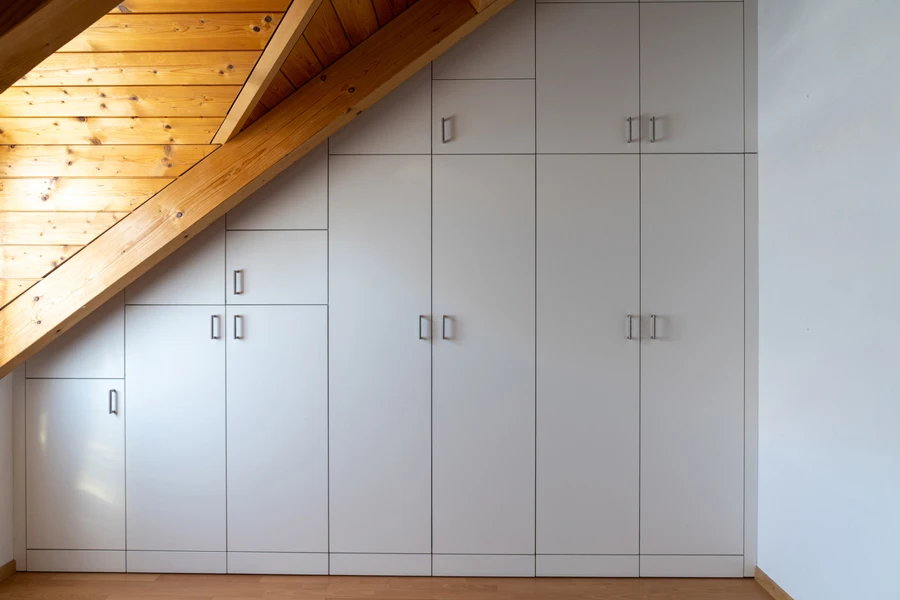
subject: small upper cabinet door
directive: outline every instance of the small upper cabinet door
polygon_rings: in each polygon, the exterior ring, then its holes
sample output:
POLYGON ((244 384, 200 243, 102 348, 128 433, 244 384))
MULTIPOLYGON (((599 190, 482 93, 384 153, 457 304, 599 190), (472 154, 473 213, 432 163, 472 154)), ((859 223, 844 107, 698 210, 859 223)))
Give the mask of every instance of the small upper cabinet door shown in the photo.
POLYGON ((26 381, 26 432, 28 549, 50 550, 125 550, 125 443, 124 438, 125 404, 123 380, 56 379, 26 381))
POLYGON ((227 214, 227 229, 232 230, 297 229, 327 229, 327 143, 322 143, 245 200, 227 214))
POLYGON ((200 233, 178 250, 126 289, 126 303, 130 305, 139 304, 190 304, 195 305, 223 303, 225 290, 224 272, 225 252, 224 220, 219 220, 200 233))
POLYGON ((327 304, 327 231, 228 231, 227 242, 228 304, 327 304))
POLYGON ((534 48, 535 0, 517 0, 434 61, 434 79, 512 79, 535 78, 534 48))
POLYGON ((529 80, 450 80, 433 82, 433 152, 437 154, 529 154, 535 152, 534 128, 535 124, 535 81, 529 80))
POLYGON ((641 6, 641 95, 644 135, 642 141, 642 151, 646 153, 715 153, 744 151, 744 111, 743 2, 668 2, 664 3, 647 3, 641 6))
POLYGON ((637 153, 640 148, 641 128, 639 114, 639 13, 637 4, 539 4, 537 10, 537 145, 539 153, 637 153))
POLYGON ((49 346, 27 361, 26 376, 30 378, 63 378, 67 377, 90 378, 120 378, 124 376, 124 316, 123 295, 119 294, 76 325, 49 346))

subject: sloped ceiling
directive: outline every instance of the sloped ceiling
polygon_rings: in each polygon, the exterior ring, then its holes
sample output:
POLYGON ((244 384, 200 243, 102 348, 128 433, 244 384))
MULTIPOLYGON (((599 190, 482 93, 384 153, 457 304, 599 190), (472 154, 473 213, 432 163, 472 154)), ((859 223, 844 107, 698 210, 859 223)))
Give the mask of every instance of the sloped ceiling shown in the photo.
MULTIPOLYGON (((0 95, 0 307, 8 303, 217 148, 212 140, 289 5, 291 0, 126 0, 0 95)), ((250 117, 250 124, 407 8, 407 0, 324 0, 250 117)))

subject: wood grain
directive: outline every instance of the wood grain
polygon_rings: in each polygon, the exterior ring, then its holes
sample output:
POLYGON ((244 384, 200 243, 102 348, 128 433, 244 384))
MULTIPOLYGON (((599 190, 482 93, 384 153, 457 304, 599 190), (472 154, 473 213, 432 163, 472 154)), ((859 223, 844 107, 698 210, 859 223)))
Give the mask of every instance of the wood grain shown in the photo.
POLYGON ((58 212, 54 213, 42 212, 9 212, 0 214, 0 245, 73 245, 82 246, 90 242, 128 214, 124 212, 58 212))
POLYGON ((270 84, 260 99, 260 103, 269 110, 273 109, 278 104, 293 93, 296 89, 282 72, 278 71, 270 84))
POLYGON ((164 48, 170 51, 211 50, 262 50, 280 21, 281 13, 263 13, 138 14, 107 14, 59 50, 61 52, 99 52, 154 51, 164 48))
POLYGON ((775 600, 792 600, 794 599, 776 583, 763 571, 758 567, 756 566, 754 580, 775 600))
POLYGON ((222 120, 221 118, 147 117, 116 118, 99 117, 20 118, 0 117, 0 144, 42 145, 137 144, 143 145, 162 144, 209 144, 222 120))
POLYGON ((373 0, 373 2, 378 20, 382 27, 395 18, 407 8, 406 0, 373 0))
MULTIPOLYGON (((484 12, 478 14, 467 0, 421 0, 325 71, 324 77, 314 79, 252 125, 127 216, 37 284, 27 296, 20 296, 0 311, 0 378, 8 373, 188 241, 274 177, 509 4, 512 0, 498 0, 484 12)), ((29 213, 4 213, 8 216, 29 213)))
POLYGON ((61 264, 79 250, 83 246, 51 245, 47 246, 35 245, 0 245, 0 279, 39 279, 61 264))
POLYGON ((50 178, 34 178, 0 179, 0 211, 100 211, 127 212, 132 210, 172 182, 174 178, 146 178, 124 179, 92 178, 70 178, 52 177, 50 178))
POLYGON ((357 46, 380 28, 372 0, 332 0, 335 11, 346 33, 351 46, 357 46))
POLYGON ((16 87, 7 89, 0 97, 0 117, 89 117, 96 116, 119 117, 144 116, 162 117, 183 116, 224 117, 241 87, 237 86, 89 86, 85 87, 16 87))
POLYGON ((0 177, 165 177, 169 178, 178 176, 215 150, 219 146, 203 145, 139 146, 133 145, 53 146, 30 145, 0 146, 0 177))
POLYGON ((281 70, 295 88, 300 88, 323 70, 323 66, 316 55, 313 51, 305 37, 301 37, 297 42, 283 64, 281 70))
POLYGON ((58 53, 49 57, 13 85, 18 87, 29 86, 104 86, 108 85, 127 86, 154 85, 243 85, 260 55, 258 50, 242 51, 148 52, 58 53))
POLYGON ((351 47, 346 34, 338 18, 331 0, 324 0, 308 25, 304 35, 309 45, 323 66, 327 67, 349 52, 351 47))
MULTIPOLYGON (((0 279, 0 309, 37 283, 38 279, 32 280, 22 280, 0 279)), ((3 567, 8 569, 9 562, 3 567)))
POLYGON ((114 0, 4 0, 0 10, 0 93, 38 64, 83 31, 116 4, 114 0))
POLYGON ((245 128, 266 114, 268 111, 262 104, 258 104, 251 113, 248 118, 245 124, 245 128))
POLYGON ((111 10, 112 13, 182 13, 205 12, 285 12, 291 0, 152 0, 124 0, 111 10))
POLYGON ((769 600, 764 591, 751 579, 696 580, 674 579, 465 578, 298 576, 222 575, 177 575, 52 573, 18 573, 0 589, 11 598, 38 598, 45 600, 97 599, 122 600, 130 598, 180 599, 185 598, 293 598, 305 600, 452 600, 769 600))
POLYGON ((293 0, 289 8, 242 89, 235 100, 214 139, 215 143, 225 143, 242 129, 254 107, 258 105, 276 77, 280 74, 279 69, 311 20, 323 0, 293 0))

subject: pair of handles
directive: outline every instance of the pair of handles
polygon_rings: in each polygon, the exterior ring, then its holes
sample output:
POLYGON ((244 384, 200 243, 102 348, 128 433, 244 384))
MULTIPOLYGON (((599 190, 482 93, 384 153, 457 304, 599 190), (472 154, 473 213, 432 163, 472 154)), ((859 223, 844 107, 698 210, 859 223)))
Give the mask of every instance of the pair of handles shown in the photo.
MULTIPOLYGON (((634 315, 626 315, 626 340, 634 340, 633 323, 636 316, 634 315)), ((650 339, 654 340, 658 339, 657 334, 657 323, 658 315, 654 314, 650 315, 651 328, 650 339)))
MULTIPOLYGON (((634 117, 629 117, 626 119, 627 127, 627 143, 632 143, 635 141, 633 135, 633 123, 635 119, 634 117)), ((656 124, 657 120, 657 116, 651 116, 650 119, 651 128, 650 143, 655 143, 657 140, 656 124)))
MULTIPOLYGON (((427 315, 419 315, 419 340, 426 340, 430 339, 430 317, 427 315)), ((454 317, 447 315, 443 315, 441 320, 442 328, 442 340, 453 340, 453 335, 447 333, 451 330, 447 323, 453 324, 454 317)))
MULTIPOLYGON (((240 340, 244 339, 244 319, 243 315, 235 314, 233 322, 233 336, 235 340, 240 340)), ((221 339, 221 319, 220 315, 211 315, 211 339, 216 340, 221 339)))

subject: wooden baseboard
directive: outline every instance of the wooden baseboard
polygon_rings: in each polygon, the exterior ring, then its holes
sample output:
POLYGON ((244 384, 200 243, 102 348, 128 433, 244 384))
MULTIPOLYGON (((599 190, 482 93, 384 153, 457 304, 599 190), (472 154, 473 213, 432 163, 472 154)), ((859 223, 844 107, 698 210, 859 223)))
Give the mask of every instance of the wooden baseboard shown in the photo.
POLYGON ((764 572, 757 566, 755 570, 754 578, 760 586, 776 600, 793 600, 791 596, 786 592, 777 584, 764 572))
POLYGON ((0 567, 0 582, 4 581, 4 580, 13 575, 16 571, 16 564, 15 560, 12 560, 7 563, 1 566, 0 567))

